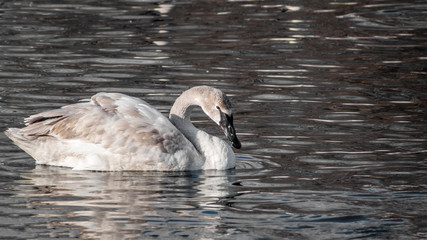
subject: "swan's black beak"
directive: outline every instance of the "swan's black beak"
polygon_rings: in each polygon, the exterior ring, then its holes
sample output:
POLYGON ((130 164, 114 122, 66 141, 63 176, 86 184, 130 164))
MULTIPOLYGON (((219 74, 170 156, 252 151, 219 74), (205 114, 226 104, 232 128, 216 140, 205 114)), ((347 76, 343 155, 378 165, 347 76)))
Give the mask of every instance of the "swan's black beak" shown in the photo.
POLYGON ((224 133, 231 143, 234 148, 239 149, 241 148, 241 144, 237 137, 233 123, 233 116, 231 115, 226 114, 219 109, 220 113, 221 119, 219 124, 224 133))

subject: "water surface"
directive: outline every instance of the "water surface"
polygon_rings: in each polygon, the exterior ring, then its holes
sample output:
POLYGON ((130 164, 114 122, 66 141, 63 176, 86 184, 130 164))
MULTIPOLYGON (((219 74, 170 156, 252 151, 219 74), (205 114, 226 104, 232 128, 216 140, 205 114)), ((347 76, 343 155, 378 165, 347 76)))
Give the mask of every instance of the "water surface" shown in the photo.
MULTIPOLYGON (((35 166, 34 160, 16 147, 4 135, 0 135, 0 235, 7 239, 73 238, 100 239, 309 239, 347 239, 362 238, 415 239, 427 237, 427 205, 426 60, 426 5, 424 1, 267 1, 145 1, 127 0, 111 2, 87 1, 5 1, 0 6, 0 128, 23 126, 23 118, 35 113, 73 103, 101 91, 120 92, 143 98, 167 114, 176 97, 188 87, 205 84, 220 88, 233 98, 235 125, 244 148, 237 150, 238 164, 236 170, 178 173, 152 173, 130 172, 120 173, 80 172, 64 168, 35 166)), ((221 135, 221 131, 198 110, 194 117, 196 125, 215 135, 221 135)))

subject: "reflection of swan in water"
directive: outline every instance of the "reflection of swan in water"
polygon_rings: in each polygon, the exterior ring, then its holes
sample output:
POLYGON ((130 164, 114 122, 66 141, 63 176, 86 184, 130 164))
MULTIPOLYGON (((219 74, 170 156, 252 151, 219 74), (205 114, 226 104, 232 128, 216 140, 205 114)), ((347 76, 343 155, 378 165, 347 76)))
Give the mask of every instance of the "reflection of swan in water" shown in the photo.
POLYGON ((36 163, 69 167, 79 170, 93 170, 110 171, 133 170, 174 171, 209 169, 225 170, 235 167, 235 156, 230 146, 222 140, 194 127, 190 119, 191 110, 198 105, 213 121, 219 125, 235 148, 242 147, 235 133, 230 102, 225 94, 220 90, 206 86, 199 86, 187 90, 175 101, 170 113, 169 120, 153 107, 144 101, 140 99, 117 93, 99 93, 93 96, 89 101, 66 106, 62 108, 33 115, 26 119, 27 126, 21 129, 11 128, 6 131, 6 135, 10 138, 21 148, 36 159, 36 163))
POLYGON ((191 173, 133 172, 114 172, 106 173, 73 171, 67 168, 36 166, 36 168, 27 173, 21 175, 28 180, 20 180, 22 188, 18 197, 30 198, 31 208, 40 209, 41 216, 34 216, 46 218, 47 222, 55 224, 56 230, 81 228, 81 238, 114 239, 137 238, 147 234, 157 234, 166 237, 171 237, 173 231, 181 231, 188 234, 197 234, 214 237, 216 228, 221 225, 221 210, 224 206, 220 204, 217 200, 230 196, 230 173, 222 171, 210 171, 191 173))

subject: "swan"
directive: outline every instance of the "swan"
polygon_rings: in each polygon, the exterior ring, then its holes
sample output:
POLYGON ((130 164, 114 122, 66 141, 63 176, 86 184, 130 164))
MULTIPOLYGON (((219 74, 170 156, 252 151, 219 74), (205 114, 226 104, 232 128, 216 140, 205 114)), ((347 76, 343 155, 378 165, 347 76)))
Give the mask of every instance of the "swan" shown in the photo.
POLYGON ((33 115, 25 119, 26 126, 20 129, 16 128, 8 128, 5 133, 15 144, 35 159, 37 164, 69 167, 76 170, 113 171, 181 171, 214 169, 219 170, 235 168, 235 156, 231 147, 228 143, 197 128, 191 122, 190 115, 193 109, 198 106, 221 128, 233 147, 239 149, 241 144, 237 137, 233 123, 233 118, 230 101, 222 91, 208 86, 197 86, 184 91, 176 100, 171 109, 169 119, 149 104, 141 99, 118 93, 97 93, 89 99, 85 99, 78 103, 64 106, 59 109, 48 111, 33 115))

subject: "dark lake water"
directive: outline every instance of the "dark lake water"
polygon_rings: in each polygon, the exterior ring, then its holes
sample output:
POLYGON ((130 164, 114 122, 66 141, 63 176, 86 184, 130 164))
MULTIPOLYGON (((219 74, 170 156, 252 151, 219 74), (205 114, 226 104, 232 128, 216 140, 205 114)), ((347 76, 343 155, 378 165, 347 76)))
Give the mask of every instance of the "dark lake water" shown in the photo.
MULTIPOLYGON (((23 126, 23 118, 35 113, 73 103, 101 91, 119 92, 143 98, 167 114, 176 97, 187 88, 198 85, 210 85, 221 89, 231 97, 234 104, 235 126, 244 147, 236 152, 238 161, 236 170, 179 173, 109 172, 72 171, 66 168, 36 166, 33 159, 16 147, 4 134, 0 134, 0 238, 17 239, 81 238, 86 239, 427 239, 427 1, 340 1, 249 1, 241 0, 219 1, 160 1, 156 0, 86 1, 16 1, 0 2, 0 129, 23 126)), ((220 130, 199 111, 194 118, 196 125, 215 135, 222 135, 220 130)))

